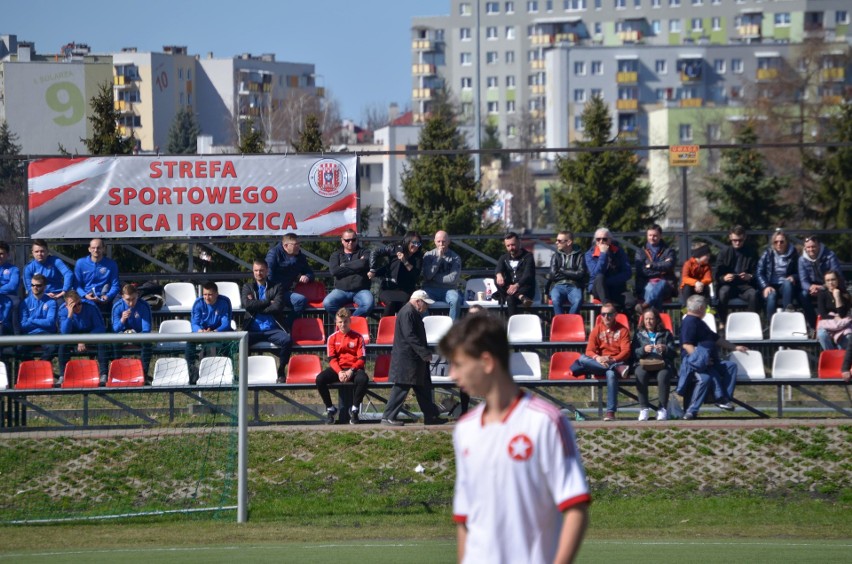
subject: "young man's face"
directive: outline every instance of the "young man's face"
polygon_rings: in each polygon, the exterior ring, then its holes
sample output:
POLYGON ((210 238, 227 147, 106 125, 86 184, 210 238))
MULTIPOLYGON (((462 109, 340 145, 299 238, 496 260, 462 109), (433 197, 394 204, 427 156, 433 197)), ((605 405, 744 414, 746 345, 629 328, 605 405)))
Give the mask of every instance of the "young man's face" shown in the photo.
POLYGON ((66 307, 69 311, 73 309, 75 313, 79 313, 82 308, 82 303, 79 299, 73 298, 69 298, 65 300, 66 307))
POLYGON ((731 244, 734 249, 739 249, 743 247, 745 240, 745 235, 739 235, 735 233, 730 233, 729 237, 731 244))
POLYGON ((45 289, 45 283, 40 281, 32 280, 31 283, 31 287, 33 295, 38 298, 44 293, 45 289))
POLYGON ((135 306, 138 300, 138 294, 134 293, 135 294, 122 293, 122 299, 126 304, 127 306, 131 308, 135 306))
POLYGON ((697 262, 702 265, 707 265, 710 261, 710 255, 703 255, 699 257, 697 257, 697 262))
POLYGON ((350 329, 351 323, 351 319, 348 317, 344 318, 338 317, 336 319, 336 326, 338 330, 342 333, 347 333, 350 329))
POLYGON ((562 234, 558 235, 557 234, 556 243, 557 248, 560 252, 566 250, 570 248, 573 242, 571 238, 566 235, 560 235, 562 234))
POLYGON ((39 245, 32 245, 32 255, 35 260, 40 263, 44 262, 48 256, 49 252, 47 248, 39 245))
POLYGON ((601 311, 601 315, 604 325, 609 328, 614 324, 616 312, 613 308, 604 307, 601 311))
POLYGON ((804 251, 810 259, 815 259, 817 256, 819 248, 819 243, 813 240, 808 240, 804 245, 804 251))
POLYGON ((646 239, 648 243, 653 246, 658 245, 661 239, 661 234, 658 230, 654 229, 650 229, 646 231, 646 239))
POLYGON ((90 253, 90 257, 94 262, 98 262, 102 258, 104 254, 104 242, 100 239, 93 239, 90 243, 90 245, 88 249, 90 253))
POLYGON ((297 239, 293 241, 283 241, 282 245, 288 255, 297 255, 300 251, 300 243, 297 239))
POLYGON ((510 239, 505 239, 504 243, 506 250, 510 256, 514 257, 517 256, 520 251, 519 247, 519 243, 517 238, 512 238, 510 239))
POLYGON ((449 365, 449 378, 468 394, 480 396, 485 395, 490 386, 491 378, 486 369, 485 355, 478 357, 470 356, 461 350, 457 350, 452 356, 449 365))
POLYGON ((204 289, 202 295, 205 302, 209 305, 214 305, 218 298, 218 291, 212 290, 204 289))
POLYGON ((266 281, 268 274, 268 266, 265 264, 253 264, 253 276, 255 281, 262 284, 266 281))

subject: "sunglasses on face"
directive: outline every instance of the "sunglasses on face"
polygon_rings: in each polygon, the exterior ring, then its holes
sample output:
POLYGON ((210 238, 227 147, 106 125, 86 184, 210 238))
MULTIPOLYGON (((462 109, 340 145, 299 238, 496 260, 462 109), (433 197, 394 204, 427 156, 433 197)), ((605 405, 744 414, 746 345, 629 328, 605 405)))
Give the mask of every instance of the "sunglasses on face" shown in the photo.
POLYGON ((410 244, 411 246, 420 247, 422 246, 422 243, 418 241, 412 241, 410 244))
POLYGON ((608 241, 608 238, 596 238, 595 241, 598 242, 604 242, 608 241))
POLYGON ((614 312, 601 312, 601 316, 609 318, 615 317, 616 313, 614 312))
POLYGON ((559 243, 566 243, 570 240, 566 239, 557 239, 556 242, 559 243))
POLYGON ((345 238, 343 239, 342 239, 344 243, 349 243, 353 242, 357 240, 357 238, 345 238))
POLYGON ((44 284, 31 284, 31 287, 40 288, 44 287, 44 284))

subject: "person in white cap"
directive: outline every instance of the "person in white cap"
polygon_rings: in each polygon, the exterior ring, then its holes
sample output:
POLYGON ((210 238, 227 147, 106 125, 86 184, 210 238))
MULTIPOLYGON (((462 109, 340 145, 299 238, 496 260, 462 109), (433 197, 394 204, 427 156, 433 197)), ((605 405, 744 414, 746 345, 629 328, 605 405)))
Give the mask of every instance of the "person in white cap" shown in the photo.
POLYGON ((431 351, 427 344, 426 334, 422 316, 433 301, 424 290, 415 290, 408 301, 399 311, 396 317, 389 380, 394 383, 381 421, 383 425, 401 426, 405 423, 396 418, 402 408, 409 391, 413 388, 426 425, 444 424, 446 420, 440 419, 438 410, 432 400, 432 387, 430 371, 431 351))

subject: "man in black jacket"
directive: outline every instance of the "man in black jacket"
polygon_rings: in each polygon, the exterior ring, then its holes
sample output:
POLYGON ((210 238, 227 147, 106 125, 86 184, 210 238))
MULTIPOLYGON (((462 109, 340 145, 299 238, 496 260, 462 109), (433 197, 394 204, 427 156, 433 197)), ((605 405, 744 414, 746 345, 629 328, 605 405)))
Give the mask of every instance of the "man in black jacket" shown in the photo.
POLYGON ((439 412, 432 400, 432 387, 430 371, 431 351, 427 344, 425 329, 422 316, 433 301, 424 290, 417 290, 412 293, 410 300, 398 312, 396 318, 390 368, 390 380, 393 384, 387 404, 381 420, 383 425, 402 426, 403 422, 397 418, 410 389, 414 389, 417 401, 423 413, 425 425, 441 424, 447 421, 439 418, 439 412))
POLYGON ((720 330, 724 326, 728 311, 728 304, 731 299, 739 297, 747 302, 748 311, 757 312, 758 297, 755 276, 758 258, 754 249, 746 245, 746 230, 739 225, 732 228, 729 237, 731 246, 725 248, 717 259, 715 278, 718 287, 717 291, 719 303, 716 313, 721 320, 720 330))
POLYGON ((281 285, 273 283, 268 280, 268 266, 265 260, 258 258, 253 261, 253 281, 243 285, 241 292, 241 300, 246 312, 244 324, 244 329, 249 332, 249 346, 259 342, 268 341, 278 347, 279 360, 278 375, 278 383, 285 383, 285 372, 291 354, 292 344, 290 335, 284 330, 285 314, 285 300, 286 294, 283 290, 281 285))
POLYGON ((374 298, 370 290, 371 282, 369 275, 369 268, 370 252, 359 245, 356 232, 352 229, 346 229, 341 236, 342 248, 333 252, 329 260, 329 269, 334 281, 334 289, 323 299, 323 305, 328 314, 335 315, 338 310, 354 302, 357 307, 352 315, 364 317, 368 316, 374 307, 374 298))
POLYGON ((504 238, 504 244, 507 252, 499 258, 495 271, 495 278, 498 300, 506 303, 508 316, 516 314, 518 303, 527 308, 532 304, 535 291, 535 267, 533 255, 521 247, 519 236, 513 232, 508 232, 504 238))
POLYGON ((584 253, 573 241, 573 232, 565 230, 557 233, 556 240, 557 249, 551 258, 548 280, 550 287, 549 294, 552 301, 554 315, 565 313, 564 306, 567 301, 570 306, 568 313, 575 314, 579 312, 583 299, 583 286, 588 274, 585 264, 584 253))

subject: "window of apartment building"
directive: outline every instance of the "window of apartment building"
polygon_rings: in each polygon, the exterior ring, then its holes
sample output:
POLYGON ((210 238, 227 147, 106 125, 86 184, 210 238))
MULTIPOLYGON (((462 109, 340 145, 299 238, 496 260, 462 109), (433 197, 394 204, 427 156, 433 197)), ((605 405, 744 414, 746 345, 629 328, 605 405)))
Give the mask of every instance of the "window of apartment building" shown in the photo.
POLYGON ((665 93, 666 95, 666 90, 663 88, 656 88, 655 91, 655 97, 657 101, 664 101, 666 98, 665 93))
POLYGON ((444 31, 446 31, 442 28, 438 28, 440 29, 434 29, 433 32, 434 36, 434 40, 438 42, 443 42, 444 40, 444 31))
POLYGON ((531 25, 527 26, 527 37, 531 37, 535 35, 536 33, 536 26, 534 25, 531 25))
POLYGON ((694 99, 699 97, 698 88, 693 86, 686 86, 679 88, 678 87, 677 98, 682 100, 685 99, 694 99))
POLYGON ((498 77, 494 76, 489 76, 486 78, 486 82, 487 88, 497 88, 498 86, 498 77))
POLYGON ((593 25, 594 32, 597 36, 598 35, 602 34, 602 22, 594 22, 594 27, 593 25))
POLYGON ((536 111, 541 109, 540 106, 541 106, 540 101, 538 98, 533 98, 528 101, 528 110, 532 111, 536 111))
POLYGON ((618 10, 622 10, 626 8, 626 0, 614 0, 614 8, 618 10))
POLYGON ((540 57, 540 53, 538 49, 532 49, 527 51, 527 59, 528 61, 532 61, 539 60, 540 57))
POLYGON ((465 41, 469 41, 472 37, 471 28, 464 27, 459 29, 459 34, 460 40, 465 41))
POLYGON ((708 124, 707 129, 707 139, 713 141, 717 141, 721 140, 721 126, 718 124, 708 124))
POLYGON ((672 33, 679 33, 681 30, 681 23, 679 19, 671 19, 673 20, 669 20, 669 32, 672 33))
POLYGON ((182 105, 184 104, 184 94, 185 93, 181 92, 179 94, 179 104, 182 105))
POLYGON ((601 88, 591 88, 590 91, 590 95, 592 98, 596 97, 601 98, 603 97, 602 90, 601 88))
POLYGON ((653 20, 652 19, 651 26, 652 34, 657 35, 661 34, 661 20, 657 19, 653 20))
POLYGON ((691 22, 692 31, 696 32, 700 32, 703 31, 703 19, 701 18, 693 18, 692 17, 691 22))
POLYGON ((506 132, 508 137, 512 138, 516 136, 517 134, 517 126, 513 124, 509 124, 511 125, 507 125, 506 132))
POLYGON ((487 102, 487 112, 490 114, 495 114, 499 112, 499 103, 496 101, 491 101, 487 102))
POLYGON ((471 4, 468 2, 464 2, 459 4, 459 14, 463 16, 470 16, 472 12, 471 8, 471 4))
POLYGON ((192 69, 187 69, 186 74, 187 80, 192 80, 192 69))
POLYGON ((486 64, 497 64, 499 61, 499 55, 497 51, 489 51, 487 52, 486 53, 486 64))
POLYGON ((703 0, 691 0, 692 5, 697 6, 699 6, 703 5, 703 0))
POLYGON ((516 110, 516 103, 514 100, 510 100, 506 102, 506 112, 509 113, 514 113, 516 110))
POLYGON ((692 132, 692 124, 679 124, 679 138, 681 142, 688 141, 692 141, 693 137, 692 132))
POLYGON ((504 9, 505 7, 505 13, 510 14, 514 13, 514 2, 512 1, 507 1, 509 2, 505 2, 504 9))
POLYGON ((668 3, 670 7, 680 7, 681 3, 681 0, 669 0, 668 3))
POLYGON ((183 80, 184 76, 184 69, 182 68, 178 68, 178 75, 180 80, 183 80))
POLYGON ((586 0, 564 0, 563 3, 564 9, 567 11, 580 11, 586 9, 586 0))
POLYGON ((842 10, 837 10, 835 13, 835 24, 848 24, 850 20, 848 11, 842 10))
POLYGON ((516 34, 515 31, 515 26, 506 26, 505 31, 505 37, 507 40, 511 40, 515 39, 516 34))
POLYGON ((719 5, 721 4, 721 0, 711 0, 711 4, 714 5, 719 5))
POLYGON ((714 63, 714 68, 715 72, 719 74, 724 74, 726 71, 725 59, 715 59, 713 65, 714 63))
POLYGON ((601 10, 602 8, 602 0, 594 0, 594 6, 595 10, 601 10))
POLYGON ((515 61, 515 52, 510 50, 505 52, 505 60, 507 64, 513 64, 515 61))
POLYGON ((582 103, 586 101, 586 93, 584 89, 574 89, 573 96, 574 102, 582 103))
POLYGON ((655 72, 658 74, 667 74, 667 61, 664 59, 655 60, 655 72))
POLYGON ((790 25, 790 12, 776 12, 774 15, 774 22, 776 26, 785 26, 785 27, 790 25))
POLYGON ((505 81, 507 89, 508 88, 515 88, 516 84, 516 77, 513 75, 507 75, 505 81))
POLYGON ((641 7, 641 0, 634 0, 633 4, 635 9, 640 9, 641 7))
POLYGON ((603 73, 603 65, 601 61, 592 61, 590 70, 592 75, 602 75, 603 73))
POLYGON ((461 114, 464 116, 472 116, 473 110, 473 104, 469 102, 463 102, 461 105, 461 114))
POLYGON ((486 39, 490 40, 494 40, 498 39, 498 27, 494 26, 490 26, 486 28, 486 39))
POLYGON ((491 15, 495 14, 499 14, 499 2, 486 2, 486 14, 491 15))
POLYGON ((585 75, 586 73, 586 66, 585 61, 576 61, 574 64, 574 74, 577 75, 585 75))
POLYGON ((540 84, 539 78, 539 74, 530 74, 532 75, 528 75, 527 80, 528 86, 531 86, 540 84))
POLYGON ((729 97, 732 99, 737 99, 741 98, 742 93, 742 89, 741 86, 731 86, 729 92, 729 97))
POLYGON ((712 30, 717 31, 721 30, 721 17, 716 16, 711 18, 711 24, 712 30))
POLYGON ((461 88, 464 89, 472 89, 472 78, 470 77, 462 77, 461 80, 461 88))
POLYGON ((538 11, 538 1, 534 0, 531 0, 527 1, 527 12, 530 13, 537 13, 538 11))
POLYGON ((651 7, 657 9, 661 7, 661 0, 651 0, 651 7))
POLYGON ((472 56, 470 52, 464 52, 460 53, 460 64, 464 66, 467 66, 472 64, 472 56))
POLYGON ((545 9, 547 13, 552 12, 553 8, 553 1, 551 0, 546 0, 545 5, 545 9))
POLYGON ((733 73, 737 74, 741 74, 744 72, 742 59, 736 58, 731 58, 731 69, 733 73))
POLYGON ((574 119, 574 129, 577 131, 582 131, 583 129, 583 120, 581 115, 576 115, 574 119))

